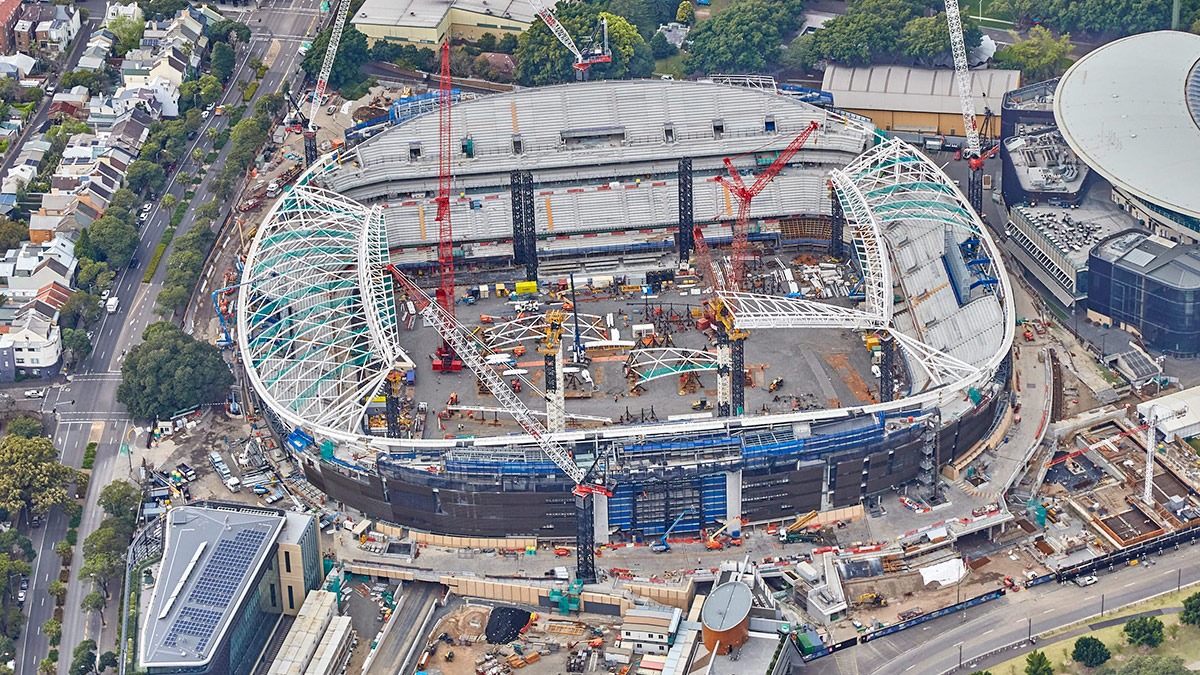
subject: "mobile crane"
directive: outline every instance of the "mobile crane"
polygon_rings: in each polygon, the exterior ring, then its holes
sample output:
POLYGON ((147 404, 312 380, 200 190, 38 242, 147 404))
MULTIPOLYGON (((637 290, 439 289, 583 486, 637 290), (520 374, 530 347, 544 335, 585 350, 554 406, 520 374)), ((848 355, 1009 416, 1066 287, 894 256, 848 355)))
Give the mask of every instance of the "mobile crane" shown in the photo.
POLYGON ((661 538, 652 543, 651 547, 651 551, 655 553, 664 553, 670 551, 671 547, 667 541, 668 537, 684 518, 695 511, 694 507, 690 507, 678 516, 674 522, 663 534, 661 538))

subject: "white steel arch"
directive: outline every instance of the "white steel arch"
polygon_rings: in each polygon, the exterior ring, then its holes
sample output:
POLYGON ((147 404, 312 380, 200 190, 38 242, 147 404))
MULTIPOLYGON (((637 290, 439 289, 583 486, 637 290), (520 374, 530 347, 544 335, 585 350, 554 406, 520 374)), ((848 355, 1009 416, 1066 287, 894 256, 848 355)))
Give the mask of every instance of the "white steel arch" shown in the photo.
MULTIPOLYGON (((929 387, 900 400, 828 410, 810 410, 740 418, 735 423, 743 428, 843 418, 853 415, 903 411, 913 412, 961 399, 961 392, 991 379, 1011 347, 1015 324, 1009 282, 993 240, 949 178, 910 145, 894 138, 877 146, 831 176, 864 269, 867 300, 862 310, 850 310, 812 301, 743 294, 729 296, 738 324, 751 328, 834 326, 889 331, 928 377, 929 387), (894 286, 904 287, 904 272, 894 273, 897 231, 946 227, 977 239, 987 261, 980 273, 990 277, 988 302, 996 303, 996 338, 969 358, 952 354, 924 339, 938 327, 899 325, 892 313, 894 286)), ((470 439, 391 439, 366 435, 362 426, 366 401, 378 392, 389 370, 409 359, 401 344, 391 278, 386 272, 387 240, 380 211, 330 191, 302 184, 285 194, 268 213, 248 253, 238 305, 238 342, 249 378, 266 405, 290 426, 373 454, 408 449, 447 450, 465 443, 481 450, 534 446, 532 438, 516 435, 470 439)), ((661 375, 715 368, 715 356, 705 351, 642 350, 634 368, 661 375)), ((644 438, 648 429, 632 426, 551 434, 557 441, 567 443, 587 438, 644 438)), ((656 425, 653 434, 689 433, 726 426, 729 420, 656 425)), ((494 338, 511 341, 531 338, 538 329, 533 319, 502 326, 494 338)), ((584 339, 604 336, 595 316, 580 321, 584 339)), ((324 157, 304 179, 324 172, 337 158, 324 157)))

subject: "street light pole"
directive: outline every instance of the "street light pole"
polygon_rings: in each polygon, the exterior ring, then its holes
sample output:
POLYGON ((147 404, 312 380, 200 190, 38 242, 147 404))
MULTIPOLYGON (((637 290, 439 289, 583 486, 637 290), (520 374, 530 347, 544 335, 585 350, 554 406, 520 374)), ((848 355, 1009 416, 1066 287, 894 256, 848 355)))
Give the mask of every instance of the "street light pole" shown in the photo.
POLYGON ((1104 604, 1105 596, 1102 592, 1101 599, 1101 611, 1100 613, 1102 617, 1104 614, 1104 604))
POLYGON ((957 645, 959 654, 958 665, 958 669, 962 669, 963 658, 962 653, 963 645, 962 641, 957 645))
POLYGON ((1027 617, 1027 642, 1031 638, 1032 634, 1032 621, 1031 617, 1027 617))

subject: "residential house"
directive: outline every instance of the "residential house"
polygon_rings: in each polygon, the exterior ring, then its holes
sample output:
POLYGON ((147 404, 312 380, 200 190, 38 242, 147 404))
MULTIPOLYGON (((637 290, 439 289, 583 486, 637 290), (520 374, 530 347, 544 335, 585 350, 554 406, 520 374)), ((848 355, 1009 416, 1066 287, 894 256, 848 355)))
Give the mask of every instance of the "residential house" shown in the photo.
POLYGON ((31 243, 40 244, 50 241, 56 234, 73 232, 75 222, 71 212, 77 195, 65 194, 44 193, 42 197, 41 206, 37 211, 30 214, 29 230, 31 243))
POLYGON ((0 0, 0 53, 11 54, 16 51, 14 39, 14 28, 21 16, 22 0, 0 0))
POLYGON ((102 199, 92 191, 85 191, 75 197, 70 215, 74 222, 73 227, 69 221, 59 225, 67 229, 76 230, 88 227, 91 223, 100 218, 107 207, 108 202, 102 199))
POLYGON ((0 261, 0 292, 11 299, 26 300, 34 298, 43 287, 55 282, 71 286, 78 263, 73 252, 75 239, 60 233, 48 242, 37 244, 26 242, 18 249, 10 249, 0 261))
POLYGON ((102 29, 92 34, 79 60, 75 70, 97 71, 102 70, 116 40, 116 36, 108 30, 102 29))
POLYGON ((35 377, 49 376, 55 373, 62 353, 60 328, 58 324, 59 310, 44 302, 34 299, 18 309, 10 325, 7 326, 7 338, 12 341, 13 361, 17 374, 35 377))
POLYGON ((65 52, 81 28, 80 14, 73 5, 55 5, 43 3, 33 3, 25 6, 20 18, 14 26, 14 36, 17 50, 27 54, 36 54, 41 52, 60 53, 65 52))
POLYGON ((32 71, 36 64, 36 59, 26 54, 17 52, 13 54, 0 56, 0 77, 8 77, 19 80, 23 79, 32 71))
POLYGON ((119 16, 127 17, 131 19, 136 23, 142 23, 144 19, 143 13, 140 7, 137 3, 133 3, 123 4, 119 2, 110 2, 106 9, 104 20, 102 25, 106 26, 110 21, 119 16))
POLYGON ((0 215, 9 216, 16 207, 16 194, 10 193, 0 193, 0 215))
POLYGON ((95 168, 96 160, 106 148, 97 135, 84 133, 72 136, 63 150, 61 159, 59 163, 51 177, 51 191, 56 193, 69 192, 74 192, 81 182, 83 177, 89 174, 95 168))
POLYGON ((9 338, 7 334, 0 334, 0 382, 11 382, 15 380, 14 349, 13 341, 9 338))
POLYGON ((152 119, 156 120, 162 117, 162 105, 157 96, 154 88, 139 87, 130 89, 124 88, 120 89, 112 96, 95 96, 89 101, 87 124, 98 131, 110 129, 121 117, 130 111, 139 108, 147 112, 152 119))
POLYGON ((21 164, 10 167, 3 180, 0 184, 0 191, 14 194, 20 191, 33 182, 37 175, 38 170, 36 165, 21 164))
POLYGON ((48 112, 50 119, 60 119, 68 117, 80 120, 87 118, 86 106, 91 97, 87 87, 79 85, 67 91, 61 91, 56 93, 53 98, 48 112))

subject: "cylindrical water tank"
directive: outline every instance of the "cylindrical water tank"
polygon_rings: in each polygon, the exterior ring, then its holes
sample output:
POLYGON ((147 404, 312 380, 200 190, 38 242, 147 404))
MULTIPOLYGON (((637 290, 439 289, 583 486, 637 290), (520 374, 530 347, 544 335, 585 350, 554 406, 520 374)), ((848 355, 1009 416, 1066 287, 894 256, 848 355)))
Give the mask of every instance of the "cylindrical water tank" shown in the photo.
POLYGON ((702 635, 705 646, 711 653, 720 643, 719 652, 724 653, 743 644, 748 640, 749 628, 749 616, 753 595, 750 587, 740 581, 730 581, 715 587, 706 600, 701 611, 702 635))

